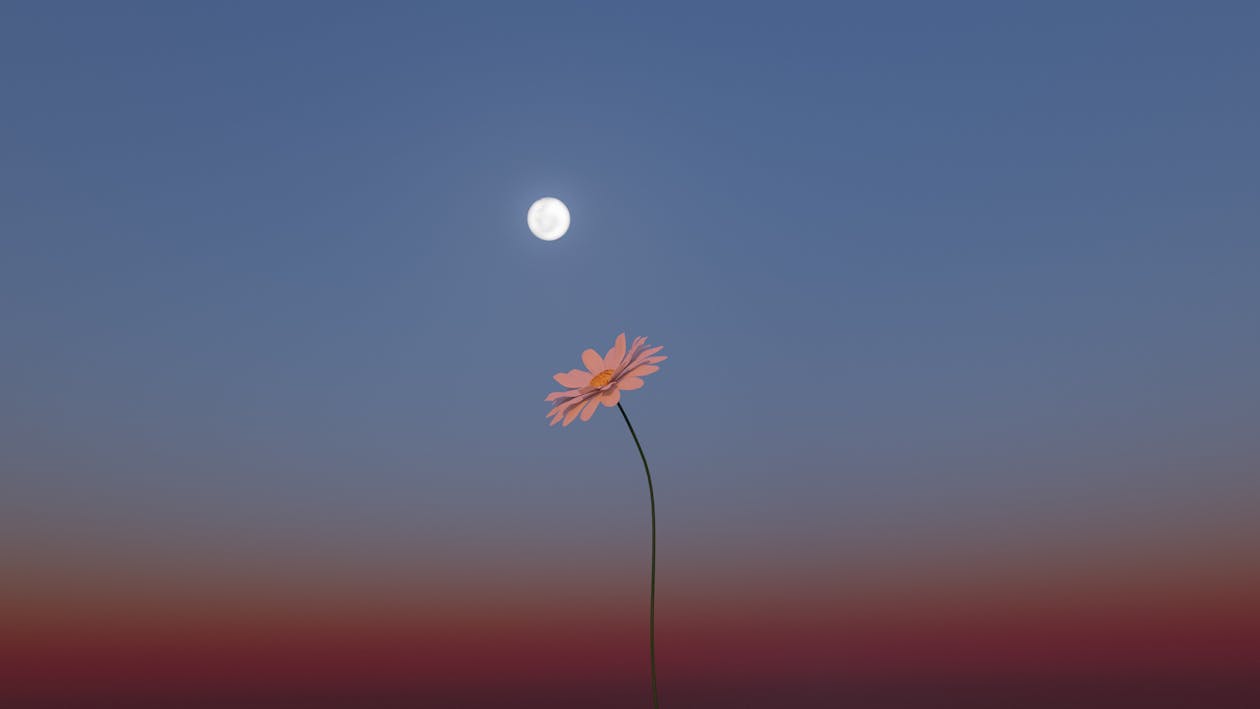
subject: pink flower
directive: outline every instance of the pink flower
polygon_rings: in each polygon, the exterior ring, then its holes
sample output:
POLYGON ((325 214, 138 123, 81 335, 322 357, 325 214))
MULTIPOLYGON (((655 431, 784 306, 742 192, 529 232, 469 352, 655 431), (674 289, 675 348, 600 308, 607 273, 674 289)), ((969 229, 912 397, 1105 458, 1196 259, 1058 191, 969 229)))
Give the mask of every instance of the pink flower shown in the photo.
POLYGON ((556 404, 547 414, 551 419, 551 426, 561 421, 566 426, 579 416, 584 421, 589 420, 600 404, 610 408, 619 404, 621 391, 640 389, 643 385, 642 377, 658 371, 656 364, 668 358, 656 355, 663 347, 647 348, 646 338, 636 337, 630 349, 626 349, 626 337, 623 332, 616 339, 614 346, 602 358, 593 348, 582 352, 582 361, 586 369, 575 369, 554 375, 554 379, 567 390, 550 393, 545 400, 556 404))

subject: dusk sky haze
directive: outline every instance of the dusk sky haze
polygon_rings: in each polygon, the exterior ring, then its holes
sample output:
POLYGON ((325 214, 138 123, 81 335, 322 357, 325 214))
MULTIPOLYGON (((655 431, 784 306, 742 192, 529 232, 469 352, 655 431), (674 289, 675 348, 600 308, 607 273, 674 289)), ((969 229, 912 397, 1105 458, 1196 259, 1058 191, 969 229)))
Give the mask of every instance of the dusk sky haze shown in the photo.
POLYGON ((1030 677, 1253 677, 1260 668, 1260 198, 1260 5, 1242 2, 780 4, 142 3, 7 2, 0 9, 0 620, 1 683, 41 697, 55 683, 77 701, 106 686, 123 695, 159 674, 171 693, 264 687, 281 695, 315 674, 352 695, 365 686, 416 689, 468 676, 509 686, 564 684, 568 657, 610 706, 640 706, 647 547, 646 491, 634 448, 615 409, 562 429, 547 427, 545 396, 588 346, 605 351, 618 333, 647 336, 671 358, 624 401, 652 462, 660 521, 659 642, 663 705, 705 707, 714 687, 814 687, 787 706, 821 707, 872 678, 917 687, 939 676, 1017 684, 1030 677), (568 234, 550 243, 529 234, 525 210, 540 196, 560 197, 573 214, 568 234), (326 669, 308 653, 371 646, 381 662, 326 669), (167 674, 142 667, 158 655, 170 660, 167 674))

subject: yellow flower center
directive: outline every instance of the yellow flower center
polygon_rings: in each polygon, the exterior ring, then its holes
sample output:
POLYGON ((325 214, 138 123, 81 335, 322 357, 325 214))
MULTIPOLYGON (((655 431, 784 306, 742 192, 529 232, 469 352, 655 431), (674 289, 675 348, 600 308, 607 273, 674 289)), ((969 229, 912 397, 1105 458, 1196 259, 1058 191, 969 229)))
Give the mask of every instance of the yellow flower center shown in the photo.
POLYGON ((612 369, 606 369, 593 376, 589 383, 589 386, 597 388, 603 387, 611 382, 614 373, 612 369))

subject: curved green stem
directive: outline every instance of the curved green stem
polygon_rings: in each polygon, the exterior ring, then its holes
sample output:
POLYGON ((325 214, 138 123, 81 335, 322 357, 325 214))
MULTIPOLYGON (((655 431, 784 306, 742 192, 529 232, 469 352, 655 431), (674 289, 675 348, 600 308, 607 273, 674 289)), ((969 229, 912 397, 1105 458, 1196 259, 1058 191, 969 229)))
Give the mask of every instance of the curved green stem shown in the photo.
POLYGON ((659 709, 654 641, 655 591, 656 569, 656 522, 654 494, 650 472, 642 447, 631 423, 623 407, 618 402, 618 407, 628 427, 643 462, 648 485, 651 516, 651 569, 649 619, 649 652, 653 708, 659 709))

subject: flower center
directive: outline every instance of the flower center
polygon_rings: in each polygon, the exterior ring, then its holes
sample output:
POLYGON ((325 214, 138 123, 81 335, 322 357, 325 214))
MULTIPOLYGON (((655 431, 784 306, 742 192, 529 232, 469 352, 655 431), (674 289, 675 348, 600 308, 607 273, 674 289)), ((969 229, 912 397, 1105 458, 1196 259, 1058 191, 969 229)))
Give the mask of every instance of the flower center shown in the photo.
POLYGON ((605 386, 611 382, 614 373, 612 369, 606 369, 593 376, 589 383, 589 386, 597 388, 605 386))

